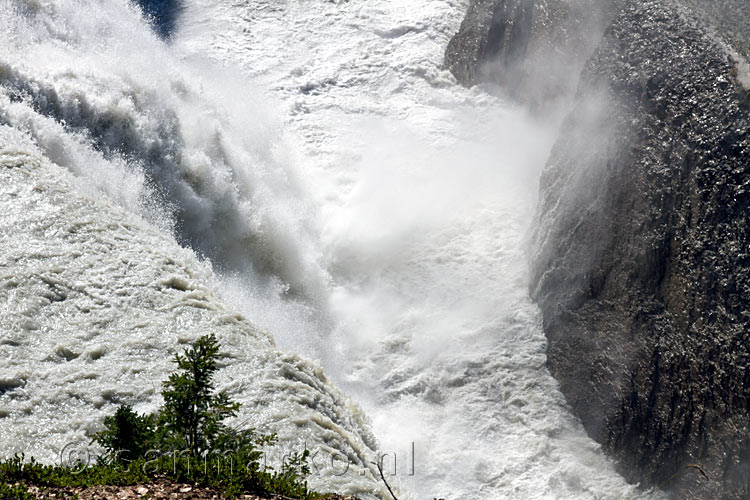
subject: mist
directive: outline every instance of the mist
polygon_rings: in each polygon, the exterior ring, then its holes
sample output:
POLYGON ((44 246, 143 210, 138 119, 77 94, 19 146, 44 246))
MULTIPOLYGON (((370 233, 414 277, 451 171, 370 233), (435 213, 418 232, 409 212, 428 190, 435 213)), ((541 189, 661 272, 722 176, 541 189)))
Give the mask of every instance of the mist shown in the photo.
MULTIPOLYGON (((156 11, 121 0, 100 4, 7 2, 0 66, 0 121, 26 139, 41 163, 71 184, 72 226, 94 213, 97 233, 111 234, 112 248, 138 252, 134 258, 154 265, 139 269, 134 282, 115 265, 96 272, 97 287, 119 306, 135 290, 149 290, 137 322, 120 310, 113 319, 98 311, 97 324, 112 325, 113 355, 103 367, 94 356, 63 356, 88 351, 87 339, 70 331, 92 322, 69 302, 61 306, 73 326, 59 334, 45 322, 39 336, 61 354, 44 361, 42 413, 65 395, 65 375, 83 377, 80 365, 87 363, 73 432, 56 426, 56 437, 85 435, 82 410, 93 405, 100 414, 122 400, 144 409, 154 407, 157 390, 125 390, 139 374, 126 370, 129 349, 137 350, 150 378, 167 371, 164 353, 204 329, 217 328, 235 365, 220 383, 249 406, 244 418, 279 433, 285 446, 308 443, 346 455, 355 465, 346 477, 322 474, 313 478, 315 487, 334 488, 372 498, 386 498, 371 465, 383 453, 400 457, 393 482, 401 498, 509 498, 548 496, 576 498, 660 498, 627 483, 575 417, 546 366, 546 342, 539 310, 529 296, 529 241, 539 197, 539 182, 578 84, 576 75, 603 29, 605 15, 589 2, 559 4, 574 25, 558 27, 559 11, 541 10, 547 17, 519 15, 521 43, 486 58, 478 86, 463 88, 444 60, 444 50, 465 16, 463 2, 417 1, 232 3, 204 0, 156 11), (105 220, 130 213, 126 230, 149 235, 142 240, 122 235, 105 220), (107 379, 112 397, 98 398, 97 378, 107 379), (492 80, 508 71, 512 59, 512 79, 492 80), (563 32, 576 35, 561 45, 557 37, 563 32), (560 58, 552 47, 567 49, 560 58)), ((22 448, 43 431, 43 420, 19 411, 8 438, 22 448)), ((29 373, 29 361, 14 357, 13 373, 29 373)), ((591 101, 593 116, 606 111, 606 102, 591 101)), ((107 330, 97 331, 103 345, 109 342, 107 330)), ((37 448, 51 457, 51 444, 37 448)))

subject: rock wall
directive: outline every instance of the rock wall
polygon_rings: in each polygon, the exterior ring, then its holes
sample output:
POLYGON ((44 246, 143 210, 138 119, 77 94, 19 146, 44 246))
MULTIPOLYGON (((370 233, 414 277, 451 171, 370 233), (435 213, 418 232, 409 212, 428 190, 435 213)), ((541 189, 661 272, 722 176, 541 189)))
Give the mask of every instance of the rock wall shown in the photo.
POLYGON ((545 108, 546 112, 569 108, 582 68, 595 49, 605 29, 621 1, 617 0, 473 0, 459 31, 450 42, 446 51, 445 65, 463 85, 470 86, 481 83, 498 83, 505 92, 535 109, 545 108))
POLYGON ((750 494, 749 456, 750 360, 750 244, 748 226, 750 195, 750 118, 747 95, 736 79, 736 66, 724 49, 691 12, 666 2, 631 1, 610 25, 597 52, 585 67, 576 101, 542 178, 531 293, 542 308, 547 336, 549 367, 590 434, 611 449, 629 478, 672 490, 678 498, 748 498, 750 494))
MULTIPOLYGON (((474 74, 453 63, 462 35, 473 49, 491 41, 485 34, 467 38, 467 25, 485 29, 471 10, 445 62, 456 74, 494 81, 522 100, 534 95, 544 107, 568 102, 571 106, 540 182, 540 199, 534 237, 531 294, 541 307, 548 343, 548 365, 589 434, 607 447, 628 479, 671 491, 675 498, 750 498, 750 137, 750 100, 742 82, 748 37, 744 11, 734 0, 707 2, 700 0, 625 0, 617 10, 596 12, 598 22, 613 14, 598 38, 595 28, 572 44, 559 46, 560 59, 570 66, 557 87, 544 81, 523 87, 480 69, 491 63, 479 56, 474 74), (575 54, 593 40, 597 48, 576 77, 575 54)), ((531 46, 555 46, 553 33, 568 33, 572 17, 554 17, 561 25, 531 32, 522 61, 498 66, 521 81, 529 76, 518 68, 535 63, 531 46)))

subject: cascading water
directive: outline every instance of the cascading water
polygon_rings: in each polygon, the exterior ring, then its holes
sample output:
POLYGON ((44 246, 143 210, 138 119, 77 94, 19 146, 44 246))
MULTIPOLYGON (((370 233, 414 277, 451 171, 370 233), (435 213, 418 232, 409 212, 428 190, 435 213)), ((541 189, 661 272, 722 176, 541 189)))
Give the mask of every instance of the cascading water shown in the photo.
MULTIPOLYGON (((342 476, 325 469, 311 478, 314 486, 388 498, 366 462, 375 459, 377 444, 358 409, 327 383, 319 368, 295 356, 276 353, 261 333, 241 322, 212 323, 211 317, 230 315, 210 290, 215 289, 223 302, 272 334, 282 348, 319 360, 329 375, 366 413, 400 498, 656 498, 625 483, 570 412, 545 366, 545 343, 536 309, 528 300, 524 237, 535 202, 536 179, 554 137, 554 130, 479 89, 460 89, 440 66, 442 53, 466 6, 459 0, 281 1, 198 1, 181 6, 168 42, 159 39, 136 5, 122 0, 100 2, 3 0, 0 33, 0 122, 5 158, 15 158, 8 148, 71 171, 72 194, 118 205, 134 216, 113 255, 138 248, 138 259, 154 262, 130 278, 115 269, 101 273, 101 302, 134 308, 119 298, 154 273, 170 275, 176 260, 184 263, 188 278, 168 278, 167 289, 191 292, 186 299, 154 293, 138 311, 140 324, 124 327, 128 309, 84 318, 72 294, 38 320, 39 310, 19 305, 20 292, 7 297, 2 325, 10 340, 0 345, 9 355, 0 364, 0 434, 7 452, 24 449, 52 461, 65 441, 91 431, 90 412, 109 413, 117 402, 133 402, 147 409, 156 405, 154 383, 169 371, 167 356, 157 354, 181 339, 181 330, 220 328, 222 342, 236 360, 222 382, 240 399, 253 405, 244 416, 275 431, 290 445, 298 439, 345 455, 358 467, 342 476), (164 313, 168 300, 193 301, 205 289, 206 312, 189 316, 164 313), (77 400, 52 429, 53 439, 41 440, 56 405, 73 397, 77 400), (133 380, 126 368, 136 361, 149 382, 141 390, 122 391, 133 380), (155 228, 196 254, 160 240, 155 228), (107 354, 107 363, 98 365, 93 343, 107 354), (40 345, 59 356, 33 356, 40 345), (95 338, 74 328, 100 328, 95 338)), ((73 280, 88 273, 64 253, 59 257, 73 280)), ((12 211, 2 217, 5 230, 24 232, 12 211)), ((104 228, 106 217, 126 217, 115 209, 91 217, 104 228)), ((55 215, 64 223, 83 209, 76 206, 55 215)), ((2 279, 16 280, 10 267, 2 279)), ((44 274, 31 265, 28 276, 44 274)))

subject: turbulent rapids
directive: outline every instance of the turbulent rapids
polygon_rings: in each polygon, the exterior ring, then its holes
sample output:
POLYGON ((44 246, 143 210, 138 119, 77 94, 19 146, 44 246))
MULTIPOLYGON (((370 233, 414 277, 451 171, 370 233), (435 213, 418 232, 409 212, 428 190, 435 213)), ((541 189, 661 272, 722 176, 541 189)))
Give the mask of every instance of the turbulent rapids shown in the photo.
POLYGON ((657 498, 626 483, 572 415, 545 365, 545 344, 536 307, 529 301, 525 238, 536 199, 536 183, 556 131, 480 88, 465 90, 442 67, 442 54, 466 7, 461 0, 279 1, 199 1, 173 8, 167 21, 147 17, 139 5, 123 0, 77 1, 0 0, 0 423, 0 456, 21 452, 55 463, 67 446, 86 446, 104 417, 124 402, 146 412, 159 406, 159 383, 170 370, 170 356, 208 331, 216 333, 229 355, 219 385, 244 405, 241 420, 279 435, 284 447, 318 451, 310 485, 369 498, 390 498, 371 463, 384 454, 399 498, 657 498))

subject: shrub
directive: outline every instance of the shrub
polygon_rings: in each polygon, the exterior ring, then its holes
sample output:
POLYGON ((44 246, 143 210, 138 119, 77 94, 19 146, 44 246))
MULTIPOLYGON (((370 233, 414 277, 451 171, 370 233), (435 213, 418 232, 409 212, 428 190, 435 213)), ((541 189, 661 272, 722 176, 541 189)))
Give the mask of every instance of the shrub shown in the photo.
POLYGON ((157 430, 157 422, 153 415, 143 415, 135 413, 130 406, 124 405, 118 408, 114 415, 105 418, 104 422, 106 430, 96 434, 93 439, 106 449, 112 460, 116 461, 120 460, 131 461, 144 455, 158 444, 158 440, 155 434, 157 430))
POLYGON ((32 459, 27 463, 22 455, 0 462, 0 500, 31 500, 23 484, 32 484, 42 487, 87 487, 99 485, 131 485, 145 483, 158 476, 181 482, 188 482, 218 489, 232 498, 243 493, 274 494, 305 500, 322 498, 319 494, 309 491, 303 477, 310 473, 307 464, 309 453, 295 454, 285 461, 278 472, 261 466, 261 446, 274 444, 277 436, 256 434, 253 429, 233 430, 223 423, 226 418, 237 414, 239 405, 222 392, 215 393, 213 377, 218 368, 219 344, 213 335, 200 337, 193 346, 173 359, 179 370, 163 382, 164 406, 154 415, 137 414, 129 405, 120 406, 115 413, 104 420, 105 430, 94 435, 93 440, 105 448, 107 454, 94 465, 78 464, 69 467, 43 465, 32 459))
POLYGON ((189 349, 183 355, 177 354, 174 360, 181 372, 172 374, 163 384, 162 395, 165 401, 160 416, 160 422, 164 427, 174 448, 188 451, 195 456, 223 445, 231 438, 229 430, 223 423, 225 419, 236 415, 240 405, 231 400, 225 392, 214 393, 213 377, 218 368, 216 361, 219 355, 219 343, 213 334, 201 338, 189 349))
POLYGON ((275 444, 276 436, 258 434, 252 429, 233 430, 223 423, 226 419, 236 415, 241 406, 225 393, 215 391, 213 378, 218 369, 217 362, 220 346, 214 334, 199 338, 192 347, 173 358, 178 370, 162 383, 164 404, 156 415, 140 415, 124 404, 111 416, 104 419, 105 430, 96 434, 93 440, 106 449, 108 455, 97 467, 88 468, 84 473, 86 480, 96 483, 96 477, 91 474, 111 473, 114 467, 121 471, 106 479, 106 484, 161 474, 177 481, 186 481, 222 489, 228 496, 235 496, 243 492, 272 493, 305 499, 318 498, 317 494, 309 491, 303 477, 309 474, 307 462, 310 453, 294 454, 282 464, 278 473, 260 466, 261 446, 275 444), (215 458, 209 471, 209 456, 215 458))
POLYGON ((34 496, 28 492, 25 486, 19 484, 11 485, 4 483, 0 482, 0 500, 34 500, 34 496))
POLYGON ((192 347, 173 358, 178 370, 162 383, 164 404, 156 415, 143 415, 135 413, 130 406, 122 405, 113 416, 105 418, 105 430, 95 435, 93 440, 106 449, 110 461, 129 461, 144 456, 149 450, 170 451, 178 450, 193 456, 200 456, 208 452, 226 451, 230 448, 246 448, 255 444, 255 436, 252 430, 233 431, 223 423, 225 419, 236 415, 240 405, 223 392, 216 393, 212 380, 216 372, 220 346, 214 334, 199 338, 192 347))

